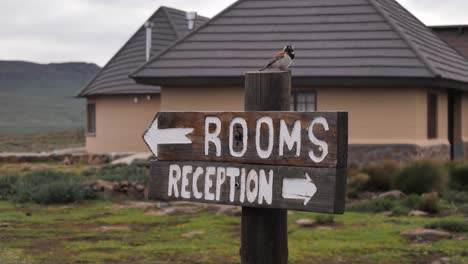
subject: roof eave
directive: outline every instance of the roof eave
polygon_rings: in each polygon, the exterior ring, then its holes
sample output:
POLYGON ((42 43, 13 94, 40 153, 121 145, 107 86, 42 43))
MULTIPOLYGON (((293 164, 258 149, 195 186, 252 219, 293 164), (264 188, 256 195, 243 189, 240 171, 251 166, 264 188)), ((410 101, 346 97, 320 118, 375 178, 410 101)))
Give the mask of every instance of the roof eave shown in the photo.
MULTIPOLYGON (((300 76, 294 76, 292 82, 293 87, 305 86, 326 87, 390 87, 394 86, 401 87, 434 87, 468 91, 468 83, 442 78, 414 77, 348 77, 344 76, 340 77, 322 77, 300 76)), ((244 86, 244 76, 230 76, 210 77, 206 76, 196 77, 160 77, 138 76, 132 76, 137 83, 148 85, 156 85, 164 87, 177 87, 184 86, 189 87, 212 86, 235 86, 244 86)))

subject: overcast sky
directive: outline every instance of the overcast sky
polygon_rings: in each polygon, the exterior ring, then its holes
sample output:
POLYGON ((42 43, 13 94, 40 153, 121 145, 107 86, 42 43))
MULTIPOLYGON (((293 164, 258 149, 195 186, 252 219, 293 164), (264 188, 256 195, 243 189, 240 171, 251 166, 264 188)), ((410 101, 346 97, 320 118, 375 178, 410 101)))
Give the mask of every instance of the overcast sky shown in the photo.
MULTIPOLYGON (((0 0, 0 60, 25 60, 43 63, 54 62, 79 61, 92 62, 103 65, 160 5, 164 5, 190 11, 198 11, 201 15, 212 17, 229 5, 235 0, 0 0)), ((468 15, 466 11, 466 0, 397 0, 425 23, 429 25, 468 24, 468 15)))

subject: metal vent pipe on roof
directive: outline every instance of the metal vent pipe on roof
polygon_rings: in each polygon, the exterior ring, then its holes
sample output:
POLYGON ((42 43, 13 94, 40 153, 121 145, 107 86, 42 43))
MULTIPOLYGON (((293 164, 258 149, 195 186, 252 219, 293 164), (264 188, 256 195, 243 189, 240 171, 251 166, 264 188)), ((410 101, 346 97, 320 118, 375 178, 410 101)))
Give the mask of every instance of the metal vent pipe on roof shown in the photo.
POLYGON ((144 25, 146 29, 146 61, 149 61, 151 55, 152 41, 152 29, 154 25, 152 22, 148 21, 144 25))
POLYGON ((193 30, 193 29, 195 25, 195 21, 197 17, 197 12, 186 12, 186 18, 188 21, 188 28, 189 30, 193 30))

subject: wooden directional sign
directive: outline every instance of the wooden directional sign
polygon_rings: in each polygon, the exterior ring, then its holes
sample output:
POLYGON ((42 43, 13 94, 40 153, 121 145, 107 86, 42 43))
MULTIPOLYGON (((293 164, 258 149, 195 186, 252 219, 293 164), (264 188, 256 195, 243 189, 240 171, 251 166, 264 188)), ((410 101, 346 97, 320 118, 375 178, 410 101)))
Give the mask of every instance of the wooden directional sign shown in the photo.
POLYGON ((306 113, 292 112, 242 112, 212 113, 190 112, 164 112, 157 115, 151 127, 144 136, 145 141, 156 156, 161 160, 238 162, 242 163, 292 166, 346 168, 347 142, 347 113, 342 112, 330 113, 310 112, 306 113))
POLYGON ((149 186, 149 197, 162 200, 182 200, 196 202, 235 205, 253 207, 289 209, 329 213, 342 213, 344 209, 346 174, 345 170, 347 158, 347 112, 311 112, 307 113, 291 112, 228 112, 224 113, 178 112, 164 112, 158 114, 151 126, 145 134, 144 139, 159 161, 153 161, 149 186))
POLYGON ((195 202, 269 208, 276 208, 327 213, 340 213, 344 212, 345 169, 254 165, 214 162, 178 162, 160 161, 153 164, 151 171, 152 178, 149 185, 149 195, 150 199, 169 200, 181 200, 195 202))

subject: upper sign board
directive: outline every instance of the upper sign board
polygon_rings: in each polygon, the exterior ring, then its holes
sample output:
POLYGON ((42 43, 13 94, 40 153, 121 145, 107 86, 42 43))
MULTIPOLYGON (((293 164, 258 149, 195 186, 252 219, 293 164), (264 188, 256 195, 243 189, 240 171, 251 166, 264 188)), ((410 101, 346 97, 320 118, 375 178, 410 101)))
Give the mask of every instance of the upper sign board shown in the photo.
POLYGON ((347 159, 347 133, 348 115, 344 112, 226 112, 220 113, 216 112, 161 112, 156 117, 153 123, 144 136, 144 140, 160 161, 206 161, 231 162, 251 164, 333 168, 345 168, 347 159))

